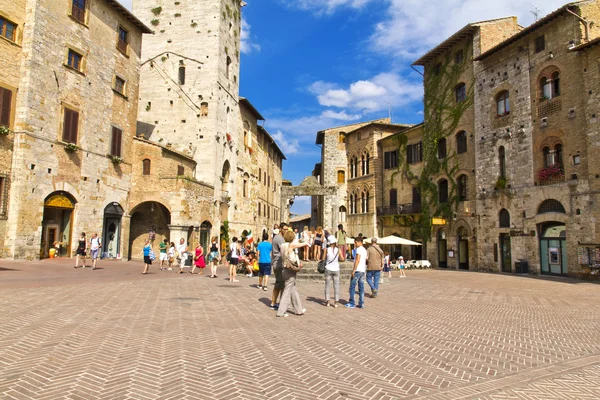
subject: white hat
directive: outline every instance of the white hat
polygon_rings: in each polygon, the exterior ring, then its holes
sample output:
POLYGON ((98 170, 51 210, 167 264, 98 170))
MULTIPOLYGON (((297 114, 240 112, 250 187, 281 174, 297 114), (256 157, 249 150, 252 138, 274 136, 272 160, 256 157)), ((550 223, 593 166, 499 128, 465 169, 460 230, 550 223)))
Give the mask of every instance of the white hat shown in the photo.
POLYGON ((329 245, 337 243, 337 239, 332 235, 329 235, 328 239, 327 240, 327 241, 329 245))
POLYGON ((273 229, 273 233, 276 235, 279 234, 279 229, 275 228, 277 229, 273 229))

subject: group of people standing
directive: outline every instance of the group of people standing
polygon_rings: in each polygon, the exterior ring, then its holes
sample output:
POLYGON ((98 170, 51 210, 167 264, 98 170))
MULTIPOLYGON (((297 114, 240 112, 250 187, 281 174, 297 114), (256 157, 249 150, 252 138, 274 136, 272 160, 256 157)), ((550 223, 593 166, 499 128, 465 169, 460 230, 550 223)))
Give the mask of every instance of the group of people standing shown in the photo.
MULTIPOLYGON (((191 254, 184 238, 181 238, 178 245, 165 239, 159 243, 159 260, 160 270, 171 271, 175 270, 181 275, 187 266, 187 259, 192 258, 192 268, 188 272, 194 275, 197 268, 198 274, 202 274, 207 265, 206 263, 210 264, 211 270, 210 278, 216 278, 217 267, 220 260, 219 252, 217 244, 217 238, 216 236, 211 239, 211 247, 208 255, 205 259, 204 249, 199 242, 191 254)), ((143 255, 144 263, 144 270, 142 274, 148 274, 150 266, 156 259, 156 255, 153 250, 152 243, 149 239, 145 239, 144 245, 140 255, 143 255)))
POLYGON ((95 270, 97 265, 97 261, 100 256, 101 249, 102 243, 101 239, 97 233, 93 233, 89 241, 86 238, 86 233, 82 231, 78 240, 78 244, 76 252, 75 263, 74 268, 80 268, 79 263, 80 259, 82 260, 82 264, 81 268, 87 268, 86 264, 86 260, 88 256, 88 252, 91 259, 91 266, 92 270, 95 270))

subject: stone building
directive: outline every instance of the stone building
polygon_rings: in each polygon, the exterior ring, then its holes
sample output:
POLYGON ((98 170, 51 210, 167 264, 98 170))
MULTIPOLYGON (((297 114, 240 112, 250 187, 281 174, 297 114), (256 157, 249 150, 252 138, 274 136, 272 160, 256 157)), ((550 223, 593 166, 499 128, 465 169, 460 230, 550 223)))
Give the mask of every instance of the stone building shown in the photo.
POLYGON ((589 272, 590 256, 597 259, 600 242, 598 219, 598 164, 592 154, 599 144, 597 130, 598 51, 595 45, 600 35, 600 6, 597 1, 581 1, 567 4, 499 44, 476 57, 475 84, 477 179, 477 208, 479 212, 479 269, 516 273, 515 260, 527 260, 530 268, 536 273, 577 276, 589 272))
POLYGON ((56 247, 62 255, 72 255, 79 231, 104 233, 104 252, 110 252, 115 256, 124 254, 128 247, 126 236, 119 233, 129 231, 128 221, 124 216, 128 210, 134 160, 131 156, 136 125, 141 37, 151 30, 116 1, 106 0, 87 2, 44 0, 28 1, 3 0, 0 4, 0 48, 4 56, 0 76, 2 118, 0 124, 9 127, 12 133, 0 136, 0 256, 32 259, 47 256, 51 247, 56 247))

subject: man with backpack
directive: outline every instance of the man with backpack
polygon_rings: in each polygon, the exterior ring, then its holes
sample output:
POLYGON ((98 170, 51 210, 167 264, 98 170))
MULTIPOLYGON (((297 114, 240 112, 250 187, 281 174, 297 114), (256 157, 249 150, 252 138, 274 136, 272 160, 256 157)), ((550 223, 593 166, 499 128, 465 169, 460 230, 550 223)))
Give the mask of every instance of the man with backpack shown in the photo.
POLYGON ((367 268, 366 279, 367 283, 371 289, 372 294, 371 297, 376 298, 378 293, 378 289, 380 281, 380 277, 384 262, 384 253, 382 249, 377 245, 377 238, 373 237, 371 240, 371 245, 367 251, 367 268))

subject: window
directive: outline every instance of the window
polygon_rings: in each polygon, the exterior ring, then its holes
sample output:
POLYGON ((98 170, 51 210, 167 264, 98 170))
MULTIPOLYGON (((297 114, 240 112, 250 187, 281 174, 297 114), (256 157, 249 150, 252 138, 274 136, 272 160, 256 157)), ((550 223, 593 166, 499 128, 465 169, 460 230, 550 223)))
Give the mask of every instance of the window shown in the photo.
POLYGON ((118 128, 113 126, 112 129, 111 142, 110 155, 112 156, 121 157, 122 153, 122 140, 123 132, 122 130, 118 128))
POLYGON ((370 196, 369 192, 366 193, 365 202, 365 211, 363 212, 368 213, 369 211, 369 204, 370 196))
POLYGON ((118 31, 118 35, 117 48, 122 52, 126 54, 127 54, 128 44, 128 31, 123 28, 123 27, 119 26, 118 31))
POLYGON ((114 90, 120 94, 125 95, 125 87, 126 81, 118 76, 116 76, 115 79, 114 90))
POLYGON ((555 163, 561 166, 563 165, 563 156, 562 144, 557 144, 554 146, 555 158, 555 163))
POLYGON ((78 131, 78 126, 79 112, 66 108, 64 108, 63 132, 62 136, 62 140, 67 143, 77 143, 78 131))
POLYGON ((201 105, 201 116, 208 116, 208 103, 206 102, 202 102, 201 105))
POLYGON ((460 50, 456 52, 455 57, 455 64, 462 64, 463 60, 463 52, 464 51, 460 50))
POLYGON ((467 152, 467 135, 465 131, 461 131, 456 134, 457 149, 457 153, 460 154, 467 152))
POLYGON ((509 212, 505 209, 501 209, 499 213, 499 227, 502 228, 510 228, 510 216, 509 212))
POLYGON ((561 144, 556 144, 553 149, 546 147, 543 148, 544 158, 544 167, 548 167, 553 165, 562 166, 563 165, 562 154, 563 152, 561 144))
POLYGON ((438 154, 438 159, 442 159, 446 157, 446 139, 444 138, 438 140, 437 148, 438 154))
POLYGON ((581 161, 581 156, 578 154, 577 154, 573 156, 573 165, 580 165, 581 161))
POLYGON ((267 176, 266 172, 263 172, 263 184, 265 184, 266 186, 267 180, 267 176))
POLYGON ((270 217, 271 211, 270 213, 271 208, 269 205, 267 208, 267 218, 271 218, 270 217))
POLYGON ((415 205, 420 205, 421 203, 421 192, 419 187, 413 187, 412 190, 412 204, 415 205))
POLYGON ((445 179, 443 179, 438 182, 438 188, 439 202, 440 204, 449 202, 448 201, 448 181, 445 179))
POLYGON ((337 180, 338 184, 344 184, 345 182, 345 171, 341 171, 341 170, 337 172, 337 180))
POLYGON ((180 66, 178 72, 178 81, 179 85, 185 85, 186 71, 186 70, 185 66, 180 66))
POLYGON ((344 132, 340 132, 338 135, 338 141, 340 144, 344 144, 345 143, 346 137, 344 132))
POLYGON ((185 174, 185 170, 184 166, 180 165, 177 168, 177 176, 184 176, 185 174))
POLYGON ((397 206, 397 189, 391 189, 389 193, 389 205, 392 206, 397 206))
POLYGON ((362 213, 366 213, 366 196, 365 192, 362 192, 361 195, 361 211, 362 213))
POLYGON ((82 60, 83 56, 80 54, 70 49, 69 48, 68 53, 67 65, 72 68, 78 71, 82 71, 82 60))
POLYGON ((384 155, 384 168, 387 169, 392 169, 397 168, 398 164, 398 150, 393 150, 395 151, 385 152, 384 155))
POLYGON ((151 160, 149 159, 144 159, 143 162, 143 175, 150 175, 151 169, 151 160))
POLYGON ((228 56, 227 55, 226 62, 226 78, 229 79, 230 75, 230 71, 232 62, 231 58, 228 56))
POLYGON ((13 92, 5 88, 0 87, 0 125, 6 126, 10 126, 11 116, 12 93, 13 92))
POLYGON ((81 23, 85 23, 86 0, 72 0, 72 3, 71 16, 81 23))
POLYGON ((497 116, 504 116, 509 114, 510 113, 509 92, 507 91, 502 91, 496 98, 497 112, 497 116))
POLYGON ((549 199, 542 202, 538 209, 538 214, 541 214, 554 212, 559 213, 566 214, 566 212, 564 206, 558 201, 553 199, 549 199))
POLYGON ((362 137, 362 133, 360 132, 358 132, 357 135, 357 141, 360 141, 362 137))
POLYGON ((464 201, 468 200, 468 179, 466 175, 460 175, 457 180, 458 192, 459 201, 464 201))
POLYGON ((346 217, 347 211, 345 206, 340 206, 339 209, 339 219, 338 219, 340 223, 345 223, 346 221, 346 217))
POLYGON ((16 26, 17 25, 1 17, 0 18, 0 36, 2 36, 13 42, 15 41, 16 26))
POLYGON ((8 197, 8 177, 6 176, 0 176, 0 216, 5 216, 7 215, 8 197))
POLYGON ((268 176, 267 187, 270 187, 270 176, 268 176))
POLYGON ((506 160, 505 149, 502 145, 498 151, 499 171, 499 177, 505 179, 506 177, 506 160))
POLYGON ((545 39, 544 35, 540 36, 535 39, 535 53, 538 53, 544 50, 545 50, 545 39))
POLYGON ((259 201, 258 204, 258 216, 260 217, 261 215, 262 207, 259 201))
POLYGON ((408 164, 412 164, 417 163, 422 161, 422 144, 420 141, 419 143, 410 145, 407 146, 407 162, 408 164))
POLYGON ((260 183, 262 183, 262 170, 263 169, 259 168, 258 178, 260 183))
POLYGON ((466 86, 464 83, 460 83, 455 89, 455 93, 456 103, 460 103, 466 100, 466 86))
POLYGON ((361 158, 361 171, 363 176, 369 174, 370 155, 367 153, 368 154, 363 154, 363 156, 361 158))
POLYGON ((552 98, 557 97, 561 94, 560 81, 560 72, 556 71, 550 75, 550 77, 545 76, 540 79, 540 91, 542 100, 547 100, 552 98))

